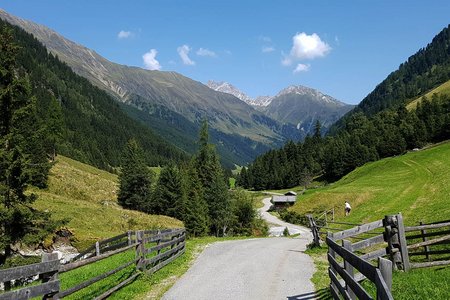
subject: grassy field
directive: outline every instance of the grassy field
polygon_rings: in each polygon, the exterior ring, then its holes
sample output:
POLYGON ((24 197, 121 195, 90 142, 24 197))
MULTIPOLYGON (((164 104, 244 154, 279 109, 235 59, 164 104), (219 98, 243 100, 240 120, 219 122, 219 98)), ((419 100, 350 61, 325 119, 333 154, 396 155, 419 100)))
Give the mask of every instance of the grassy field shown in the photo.
MULTIPOLYGON (((380 219, 386 215, 401 212, 407 225, 417 225, 419 221, 430 222, 450 219, 450 141, 423 150, 409 153, 401 156, 385 159, 364 165, 349 174, 336 183, 323 187, 306 191, 303 195, 298 196, 298 201, 291 209, 300 214, 311 213, 321 213, 334 207, 337 219, 351 222, 364 223, 380 219), (344 216, 344 200, 349 200, 353 208, 349 217, 344 216)), ((395 299, 444 299, 450 294, 450 267, 438 267, 413 270, 407 273, 395 271, 393 281, 393 295, 395 299)), ((326 289, 329 283, 327 271, 326 248, 310 249, 306 251, 314 260, 317 270, 312 279, 320 296, 324 299, 330 296, 326 289)), ((369 291, 371 285, 366 285, 369 291)))
POLYGON ((57 219, 69 219, 67 227, 74 235, 73 245, 80 250, 86 248, 99 239, 103 239, 115 236, 128 230, 183 227, 182 223, 175 219, 163 216, 149 215, 135 211, 122 209, 117 203, 117 194, 118 184, 117 175, 112 174, 62 156, 58 156, 57 161, 50 171, 49 187, 44 190, 32 189, 39 197, 34 206, 41 210, 47 210, 51 212, 53 217, 57 219))
POLYGON ((298 202, 290 209, 298 213, 319 213, 334 207, 337 219, 345 220, 351 222, 368 222, 382 218, 386 215, 401 212, 407 225, 416 224, 420 221, 429 222, 450 219, 450 143, 446 142, 423 150, 409 153, 401 156, 390 158, 367 164, 355 170, 337 182, 328 186, 307 191, 302 195, 298 197, 298 202), (352 206, 352 211, 349 217, 344 216, 344 200, 349 201, 352 206))
MULTIPOLYGON (((429 99, 431 99, 434 93, 435 94, 443 94, 450 95, 450 80, 432 90, 425 94, 425 96, 429 99)), ((416 108, 418 103, 421 101, 422 97, 422 96, 409 102, 407 106, 406 106, 408 110, 411 110, 416 108)))

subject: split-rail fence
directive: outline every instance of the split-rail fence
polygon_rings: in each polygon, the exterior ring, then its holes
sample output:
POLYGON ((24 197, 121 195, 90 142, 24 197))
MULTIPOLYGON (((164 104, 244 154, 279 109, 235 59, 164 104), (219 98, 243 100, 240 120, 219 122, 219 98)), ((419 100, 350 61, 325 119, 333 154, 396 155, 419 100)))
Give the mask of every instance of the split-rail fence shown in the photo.
POLYGON ((66 264, 61 264, 56 253, 50 253, 42 255, 42 262, 34 264, 2 270, 0 270, 0 281, 3 285, 5 290, 0 296, 0 300, 13 300, 28 299, 42 296, 43 299, 61 299, 90 286, 130 266, 134 266, 134 271, 125 279, 110 289, 95 297, 95 299, 104 299, 116 291, 134 280, 143 273, 152 274, 166 265, 184 253, 186 233, 184 228, 178 229, 156 230, 130 231, 112 238, 97 242, 91 247, 77 256, 66 264), (135 250, 135 257, 119 266, 64 290, 60 289, 60 280, 58 275, 99 261, 127 251, 132 251, 135 250), (10 283, 39 275, 40 283, 11 289, 10 283))
POLYGON ((392 280, 392 269, 407 271, 414 268, 450 265, 448 258, 450 251, 450 220, 427 224, 421 223, 416 226, 404 226, 403 215, 399 214, 387 216, 383 219, 366 224, 358 224, 343 222, 317 220, 311 215, 307 215, 314 238, 313 243, 319 245, 323 236, 328 247, 329 275, 331 283, 330 288, 332 294, 335 299, 340 299, 340 295, 345 299, 373 299, 360 283, 363 279, 367 279, 375 285, 377 292, 376 299, 393 299, 391 294, 392 280), (342 225, 355 227, 342 230, 342 225))

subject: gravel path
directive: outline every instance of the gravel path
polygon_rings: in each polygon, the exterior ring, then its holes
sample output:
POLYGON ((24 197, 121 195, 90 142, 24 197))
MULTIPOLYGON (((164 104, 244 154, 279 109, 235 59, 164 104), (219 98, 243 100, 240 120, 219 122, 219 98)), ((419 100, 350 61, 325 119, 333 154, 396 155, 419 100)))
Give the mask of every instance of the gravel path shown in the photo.
POLYGON ((270 202, 271 198, 263 198, 264 207, 260 208, 259 212, 264 220, 265 219, 270 225, 270 230, 269 232, 271 236, 282 236, 284 229, 287 227, 291 235, 298 234, 302 237, 308 239, 311 243, 312 239, 312 234, 310 229, 301 226, 288 223, 281 220, 266 211, 271 207, 272 203, 270 202))
POLYGON ((302 227, 293 225, 270 218, 269 222, 278 225, 284 229, 287 225, 292 235, 297 229, 300 236, 296 238, 267 238, 221 242, 215 243, 207 247, 191 267, 162 298, 166 300, 181 300, 226 299, 241 300, 256 299, 263 300, 286 299, 290 300, 301 299, 310 299, 314 291, 314 287, 310 280, 314 271, 314 266, 310 257, 303 253, 310 240, 307 230, 302 227))

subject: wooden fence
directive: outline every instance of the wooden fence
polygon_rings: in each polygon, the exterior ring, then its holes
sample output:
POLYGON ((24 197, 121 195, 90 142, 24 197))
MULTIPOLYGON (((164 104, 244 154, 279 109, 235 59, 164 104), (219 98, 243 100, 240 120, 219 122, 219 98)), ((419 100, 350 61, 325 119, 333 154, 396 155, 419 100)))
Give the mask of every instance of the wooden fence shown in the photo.
MULTIPOLYGON (((379 220, 366 224, 358 225, 354 227, 336 232, 327 232, 326 244, 328 245, 329 276, 331 281, 330 289, 334 298, 338 300, 340 294, 346 299, 373 299, 360 284, 362 280, 367 279, 373 283, 377 292, 377 299, 393 299, 390 291, 392 284, 392 262, 382 257, 388 255, 391 251, 386 247, 389 243, 385 241, 385 237, 384 228, 387 220, 379 220), (338 245, 338 241, 342 241, 342 245, 338 245), (342 259, 343 263, 339 263, 342 259)), ((356 225, 351 223, 339 222, 330 222, 316 229, 320 234, 320 230, 337 230, 330 224, 345 225, 356 225)))
POLYGON ((410 264, 410 268, 418 268, 447 265, 450 265, 449 255, 450 253, 450 220, 426 224, 422 222, 417 226, 405 227, 406 239, 408 243, 406 247, 411 261, 410 264))
POLYGON ((450 265, 449 257, 450 251, 450 220, 427 224, 420 221, 420 225, 408 227, 404 225, 402 214, 398 213, 367 224, 355 224, 343 222, 327 221, 318 221, 311 215, 307 215, 313 235, 315 245, 319 245, 321 236, 326 236, 326 243, 328 247, 329 274, 331 282, 330 288, 333 295, 337 300, 341 294, 345 299, 371 299, 358 282, 364 279, 368 279, 374 284, 377 290, 377 299, 391 299, 390 289, 392 282, 392 268, 407 271, 413 268, 417 268, 446 265, 450 265), (355 227, 344 229, 335 226, 356 225, 355 227), (337 241, 342 241, 342 246, 338 245, 337 241), (360 273, 353 273, 356 269, 360 273), (336 259, 336 253, 340 258, 336 259), (378 267, 375 266, 378 260, 378 267))
POLYGON ((370 262, 359 257, 353 252, 353 246, 351 242, 347 240, 342 240, 342 247, 329 237, 327 237, 326 242, 329 248, 327 257, 330 265, 329 270, 329 276, 331 281, 330 288, 332 294, 335 299, 340 299, 340 294, 346 299, 373 299, 367 291, 361 286, 360 281, 363 279, 367 279, 374 283, 377 293, 377 299, 383 300, 386 299, 393 299, 390 291, 392 284, 392 261, 378 257, 378 267, 373 266, 370 262), (343 259, 343 263, 339 263, 336 255, 343 259), (360 276, 355 276, 354 271, 359 271, 360 276), (339 274, 342 280, 337 279, 339 274))
POLYGON ((0 294, 0 300, 25 299, 41 296, 45 299, 58 299, 63 298, 90 286, 130 266, 135 266, 134 270, 130 276, 112 288, 98 296, 94 299, 104 299, 122 287, 136 279, 142 273, 152 274, 183 254, 185 250, 185 228, 179 229, 155 230, 128 232, 106 240, 98 242, 76 257, 69 264, 60 264, 56 253, 44 254, 40 263, 3 270, 0 270, 0 281, 5 285, 5 292, 0 294), (61 290, 58 275, 99 261, 130 250, 135 249, 136 257, 114 269, 88 279, 66 290, 61 290), (24 287, 14 290, 10 290, 11 282, 34 276, 39 275, 40 284, 24 287))

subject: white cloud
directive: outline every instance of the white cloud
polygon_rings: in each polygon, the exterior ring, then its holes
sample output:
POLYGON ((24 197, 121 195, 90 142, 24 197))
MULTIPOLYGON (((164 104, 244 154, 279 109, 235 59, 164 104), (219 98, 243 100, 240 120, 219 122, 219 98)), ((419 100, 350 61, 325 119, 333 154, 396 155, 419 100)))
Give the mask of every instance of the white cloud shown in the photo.
POLYGON ((306 72, 309 71, 310 67, 310 65, 308 64, 303 64, 299 63, 295 69, 293 71, 294 74, 302 72, 306 72))
POLYGON ((189 53, 191 50, 191 49, 188 45, 184 45, 177 48, 177 51, 179 55, 182 60, 183 64, 188 65, 195 65, 195 62, 189 58, 189 53))
POLYGON ((127 31, 121 30, 118 34, 118 36, 117 34, 118 39, 124 39, 129 38, 133 36, 133 33, 131 31, 127 31))
POLYGON ((275 51, 275 48, 271 46, 263 46, 261 50, 263 53, 269 53, 275 51))
POLYGON ((318 57, 322 57, 326 55, 331 51, 331 47, 326 43, 321 40, 319 36, 315 32, 311 35, 307 35, 307 34, 303 32, 301 33, 297 33, 293 38, 293 46, 290 52, 290 56, 292 59, 296 59, 300 60, 305 59, 310 59, 308 60, 314 59, 318 57))
POLYGON ((142 56, 144 65, 146 69, 153 70, 159 70, 162 68, 160 64, 156 59, 156 56, 158 52, 156 49, 151 49, 150 51, 146 53, 142 56))
POLYGON ((199 48, 196 53, 198 56, 202 56, 217 57, 216 53, 215 52, 208 49, 203 48, 199 48))

